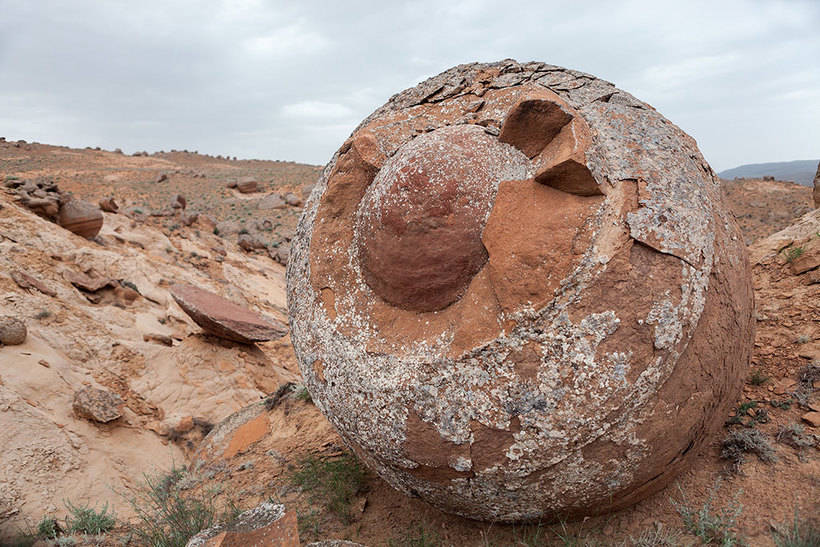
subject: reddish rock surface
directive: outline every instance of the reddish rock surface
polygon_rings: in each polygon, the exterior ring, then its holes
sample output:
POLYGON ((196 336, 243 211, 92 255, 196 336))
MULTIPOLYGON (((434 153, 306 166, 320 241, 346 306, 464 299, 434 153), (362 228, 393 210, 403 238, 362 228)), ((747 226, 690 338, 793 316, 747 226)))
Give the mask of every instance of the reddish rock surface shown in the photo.
POLYGON ((813 200, 815 208, 820 208, 820 164, 819 162, 817 171, 815 177, 813 181, 813 200))
POLYGON ((251 177, 241 177, 236 183, 236 189, 241 193, 252 193, 258 191, 258 184, 255 178, 251 177))
POLYGON ((118 204, 116 202, 113 197, 103 198, 103 199, 99 200, 98 205, 101 210, 105 212, 115 213, 118 212, 119 208, 118 204))
POLYGON ((191 319, 207 332, 222 338, 242 343, 250 343, 275 339, 287 335, 287 327, 273 320, 269 320, 214 293, 189 285, 178 284, 171 287, 170 291, 173 298, 191 319))
POLYGON ((590 75, 545 64, 506 62, 458 66, 397 95, 362 122, 329 163, 309 199, 293 241, 288 267, 288 303, 294 348, 312 398, 360 458, 396 488, 463 517, 499 521, 536 521, 592 515, 629 506, 668 485, 714 437, 734 401, 746 374, 754 336, 752 287, 746 252, 730 214, 722 206, 719 181, 689 136, 635 97, 590 75))
POLYGON ((77 199, 72 199, 60 207, 58 219, 58 224, 72 232, 88 239, 95 237, 99 232, 103 223, 103 216, 99 207, 85 201, 77 199))

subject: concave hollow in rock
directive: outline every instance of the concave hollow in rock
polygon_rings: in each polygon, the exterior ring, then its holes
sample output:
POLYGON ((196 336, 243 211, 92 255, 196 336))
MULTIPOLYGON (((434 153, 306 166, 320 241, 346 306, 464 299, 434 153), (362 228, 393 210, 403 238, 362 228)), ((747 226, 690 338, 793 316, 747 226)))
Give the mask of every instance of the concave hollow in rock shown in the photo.
POLYGON ((420 136, 407 144, 385 163, 360 205, 357 222, 359 259, 366 282, 374 292, 389 303, 407 310, 435 311, 446 307, 460 298, 474 276, 488 260, 488 254, 481 241, 481 233, 494 200, 498 182, 505 180, 524 178, 531 169, 527 158, 516 148, 500 143, 477 125, 463 125, 443 128, 420 136))

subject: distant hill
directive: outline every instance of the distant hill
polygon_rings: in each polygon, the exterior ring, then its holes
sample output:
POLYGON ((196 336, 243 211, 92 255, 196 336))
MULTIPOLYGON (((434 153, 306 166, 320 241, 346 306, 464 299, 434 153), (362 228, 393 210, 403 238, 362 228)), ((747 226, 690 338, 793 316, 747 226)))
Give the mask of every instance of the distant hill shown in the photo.
POLYGON ((785 162, 775 162, 743 165, 717 173, 721 178, 730 180, 736 177, 741 178, 761 178, 765 176, 774 176, 776 180, 791 181, 804 186, 812 186, 814 177, 817 170, 819 160, 800 160, 785 162))

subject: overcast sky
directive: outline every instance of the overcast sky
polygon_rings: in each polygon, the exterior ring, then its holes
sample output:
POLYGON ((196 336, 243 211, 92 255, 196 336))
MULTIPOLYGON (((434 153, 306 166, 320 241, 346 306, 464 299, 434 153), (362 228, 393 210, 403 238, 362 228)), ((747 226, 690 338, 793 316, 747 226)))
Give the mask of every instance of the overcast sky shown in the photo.
POLYGON ((358 123, 393 94, 459 63, 515 58, 520 61, 536 60, 585 71, 610 81, 647 102, 694 137, 713 168, 721 170, 744 163, 820 158, 820 1, 568 1, 517 1, 447 0, 406 2, 376 1, 162 1, 0 0, 0 136, 78 147, 121 148, 126 151, 184 149, 249 158, 281 159, 324 164, 358 123))

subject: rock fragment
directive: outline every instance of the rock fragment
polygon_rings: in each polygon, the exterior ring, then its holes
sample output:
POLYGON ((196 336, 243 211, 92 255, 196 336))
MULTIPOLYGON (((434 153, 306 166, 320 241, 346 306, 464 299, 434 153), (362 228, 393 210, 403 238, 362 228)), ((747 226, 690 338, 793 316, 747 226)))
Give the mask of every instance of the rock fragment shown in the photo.
POLYGON ((104 212, 117 213, 119 209, 119 207, 113 197, 108 197, 100 200, 98 203, 99 208, 104 212))
POLYGON ((283 200, 281 195, 277 193, 271 193, 260 200, 258 206, 259 210, 269 210, 282 209, 287 207, 287 203, 283 200))
POLYGON ((87 239, 95 237, 99 232, 103 223, 103 216, 100 208, 95 205, 79 199, 72 199, 60 207, 58 219, 58 224, 70 231, 87 239))
POLYGON ((89 387, 85 387, 75 392, 72 407, 77 416, 101 423, 107 423, 116 420, 122 416, 121 409, 124 403, 122 399, 117 395, 105 390, 89 387))
POLYGON ((242 177, 238 179, 236 184, 236 188, 239 192, 244 194, 256 192, 258 189, 258 184, 255 178, 247 176, 248 177, 242 177))
POLYGON ((238 246, 247 252, 266 248, 266 245, 260 240, 254 236, 247 233, 239 234, 237 242, 238 246))
POLYGON ((303 205, 303 201, 300 197, 293 193, 289 192, 284 195, 284 201, 289 205, 295 207, 300 207, 303 205))
POLYGON ((247 344, 279 338, 287 334, 287 327, 276 321, 267 319, 214 293, 190 285, 178 284, 172 286, 170 290, 172 296, 186 314, 206 332, 225 339, 247 344))
POLYGON ((27 337, 27 329, 24 322, 12 316, 0 316, 0 345, 19 345, 24 343, 27 337))
POLYGON ((187 204, 186 199, 180 194, 175 194, 171 200, 171 207, 174 209, 180 209, 184 210, 187 204))
POLYGON ((296 547, 300 545, 296 513, 292 511, 286 511, 285 505, 264 502, 258 506, 242 513, 233 521, 226 524, 221 524, 198 533, 187 542, 186 547, 228 547, 249 546, 296 547))
POLYGON ((12 271, 11 276, 17 285, 24 290, 28 290, 33 288, 48 296, 54 297, 57 293, 43 282, 33 276, 21 271, 12 271))

